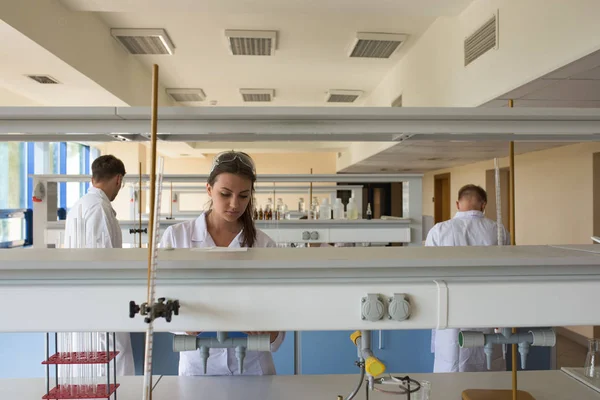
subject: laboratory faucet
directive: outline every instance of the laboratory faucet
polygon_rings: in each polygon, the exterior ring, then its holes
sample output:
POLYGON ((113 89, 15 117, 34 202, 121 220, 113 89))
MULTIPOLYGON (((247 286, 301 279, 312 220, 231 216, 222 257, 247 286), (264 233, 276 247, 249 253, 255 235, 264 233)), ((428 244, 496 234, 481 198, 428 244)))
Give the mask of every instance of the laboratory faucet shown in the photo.
POLYGON ((203 373, 206 374, 210 348, 234 348, 240 374, 243 374, 243 363, 247 351, 265 351, 270 352, 271 338, 269 334, 257 335, 249 335, 246 337, 237 338, 227 337, 227 332, 219 331, 215 338, 201 338, 196 336, 184 335, 175 335, 173 341, 173 350, 175 352, 200 350, 200 355, 203 365, 203 373))
POLYGON ((458 338, 459 348, 467 348, 484 347, 488 370, 491 369, 493 348, 494 345, 503 345, 504 352, 507 344, 517 344, 521 360, 521 367, 525 369, 530 346, 538 346, 553 347, 556 343, 556 335, 553 329, 532 329, 527 332, 513 333, 510 328, 503 328, 500 333, 487 334, 477 331, 461 331, 458 338))

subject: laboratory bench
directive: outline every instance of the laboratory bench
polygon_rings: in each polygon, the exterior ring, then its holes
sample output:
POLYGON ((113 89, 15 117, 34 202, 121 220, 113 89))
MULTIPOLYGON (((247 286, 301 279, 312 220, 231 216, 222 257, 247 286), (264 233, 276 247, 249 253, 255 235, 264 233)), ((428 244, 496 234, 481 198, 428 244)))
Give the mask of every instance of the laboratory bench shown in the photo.
MULTIPOLYGON (((347 396, 353 389, 357 382, 357 375, 302 375, 300 376, 235 376, 199 377, 155 376, 154 383, 153 400, 196 400, 200 399, 221 400, 283 400, 328 399, 335 400, 338 395, 347 396)), ((527 391, 537 400, 600 400, 600 393, 575 379, 565 371, 521 371, 518 376, 519 389, 527 391)), ((431 391, 430 400, 461 399, 461 392, 466 389, 511 389, 511 372, 479 372, 477 373, 423 374, 410 375, 413 379, 431 381, 431 391)), ((39 400, 45 393, 45 379, 8 379, 0 380, 1 396, 6 399, 39 400)), ((117 400, 138 400, 142 395, 142 376, 122 377, 117 380, 120 384, 117 400)), ((381 400, 401 397, 375 392, 369 392, 369 400, 381 400)), ((355 400, 367 400, 364 384, 355 400)), ((386 389, 393 387, 386 384, 386 389)))

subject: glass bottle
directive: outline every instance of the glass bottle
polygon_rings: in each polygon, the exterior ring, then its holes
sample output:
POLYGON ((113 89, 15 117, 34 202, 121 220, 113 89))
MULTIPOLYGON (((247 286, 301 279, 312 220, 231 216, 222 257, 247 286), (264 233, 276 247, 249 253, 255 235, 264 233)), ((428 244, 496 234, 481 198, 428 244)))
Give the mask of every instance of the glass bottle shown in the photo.
POLYGON ((371 206, 369 202, 367 205, 366 216, 367 221, 372 219, 372 215, 371 206))
POLYGON ((358 209, 353 197, 352 196, 349 200, 347 207, 347 219, 354 220, 358 219, 358 209))
POLYGON ((305 207, 304 198, 300 197, 299 200, 298 206, 298 210, 300 213, 304 213, 305 211, 305 207))
POLYGON ((584 374, 587 378, 594 379, 600 379, 600 363, 598 358, 600 355, 600 339, 588 339, 588 351, 584 367, 584 374))
POLYGON ((265 219, 264 216, 263 210, 261 205, 261 207, 259 208, 258 215, 258 219, 261 220, 265 219))
POLYGON ((313 219, 318 219, 319 217, 319 206, 318 199, 317 197, 313 197, 313 198, 311 206, 311 211, 313 219))

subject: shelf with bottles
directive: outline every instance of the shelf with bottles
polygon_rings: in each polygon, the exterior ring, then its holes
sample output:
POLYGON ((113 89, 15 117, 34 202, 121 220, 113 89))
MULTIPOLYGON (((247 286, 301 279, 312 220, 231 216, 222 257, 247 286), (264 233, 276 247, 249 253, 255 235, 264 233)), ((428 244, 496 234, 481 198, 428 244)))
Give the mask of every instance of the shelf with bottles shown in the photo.
MULTIPOLYGON (((367 221, 369 217, 366 211, 368 207, 363 202, 363 189, 365 184, 375 184, 402 183, 401 214, 410 226, 412 244, 420 245, 422 241, 422 174, 346 174, 308 175, 259 175, 256 186, 255 201, 257 208, 257 221, 264 221, 264 210, 270 197, 272 206, 276 210, 279 198, 283 204, 279 219, 270 218, 266 221, 289 221, 300 229, 307 227, 304 218, 321 227, 325 227, 320 220, 330 221, 337 227, 342 226, 337 221, 367 221), (340 211, 333 213, 333 208, 339 207, 337 197, 343 197, 342 203, 345 207, 343 220, 340 211), (347 212, 351 197, 356 205, 356 214, 352 207, 347 212), (263 210, 263 219, 259 219, 261 206, 263 210)), ((196 218, 207 209, 209 201, 205 188, 206 175, 164 175, 163 179, 160 230, 179 222, 196 218)), ((47 200, 34 203, 34 218, 44 223, 34 225, 33 239, 34 247, 54 247, 56 243, 60 243, 60 231, 64 229, 64 221, 51 221, 51 214, 55 213, 57 192, 56 182, 76 182, 89 181, 90 177, 85 175, 34 175, 34 188, 41 184, 45 189, 47 200)), ((128 229, 140 229, 140 214, 139 205, 142 204, 141 229, 147 228, 147 215, 144 211, 149 205, 147 201, 147 175, 142 177, 142 202, 139 201, 139 177, 131 176, 126 177, 130 198, 130 212, 128 217, 119 221, 123 232, 124 245, 135 244, 135 240, 128 229)), ((375 225, 361 224, 354 224, 363 228, 375 225)), ((142 243, 147 242, 147 235, 142 234, 142 243)), ((281 228, 291 226, 286 222, 281 228)), ((379 208, 377 216, 381 213, 379 208)))

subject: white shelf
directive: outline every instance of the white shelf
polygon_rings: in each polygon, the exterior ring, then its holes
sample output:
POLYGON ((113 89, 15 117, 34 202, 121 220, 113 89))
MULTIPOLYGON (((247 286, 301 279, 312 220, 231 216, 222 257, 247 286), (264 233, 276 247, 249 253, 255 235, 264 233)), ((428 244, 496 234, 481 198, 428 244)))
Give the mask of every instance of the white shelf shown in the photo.
MULTIPOLYGON (((240 252, 175 249, 160 251, 156 296, 180 299, 182 306, 180 314, 169 324, 159 320, 155 325, 155 331, 189 331, 201 326, 206 330, 215 331, 402 329, 461 328, 465 327, 598 325, 597 295, 600 284, 600 255, 586 250, 595 246, 573 249, 544 246, 494 247, 451 247, 256 249, 240 252), (406 294, 411 302, 413 313, 410 319, 400 322, 384 318, 376 323, 360 319, 360 299, 369 293, 378 293, 385 299, 396 293, 406 294)), ((147 250, 139 249, 86 250, 18 249, 5 251, 0 262, 0 303, 20 305, 5 308, 3 317, 11 323, 0 324, 0 332, 105 330, 134 332, 145 330, 142 319, 129 319, 126 310, 130 300, 145 301, 147 280, 147 250), (40 305, 50 301, 60 306, 60 313, 39 313, 40 305)))
MULTIPOLYGON (((470 140, 560 140, 580 141, 587 140, 599 140, 600 111, 594 109, 478 108, 425 108, 317 107, 313 108, 295 107, 232 107, 198 108, 173 107, 158 109, 160 139, 174 141, 201 141, 205 140, 228 141, 271 141, 284 140, 307 141, 378 141, 427 140, 459 140, 461 136, 470 140)), ((78 132, 78 137, 90 134, 90 140, 114 141, 112 133, 119 132, 121 136, 134 141, 147 141, 151 114, 149 107, 2 107, 0 111, 0 140, 18 140, 10 133, 36 134, 31 140, 68 140, 70 132, 78 132)))

